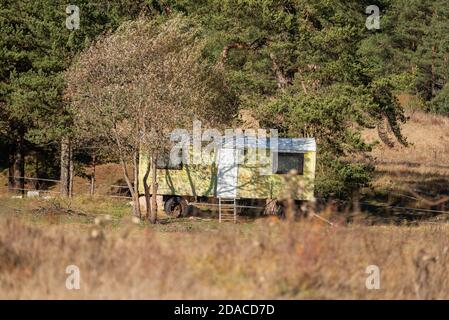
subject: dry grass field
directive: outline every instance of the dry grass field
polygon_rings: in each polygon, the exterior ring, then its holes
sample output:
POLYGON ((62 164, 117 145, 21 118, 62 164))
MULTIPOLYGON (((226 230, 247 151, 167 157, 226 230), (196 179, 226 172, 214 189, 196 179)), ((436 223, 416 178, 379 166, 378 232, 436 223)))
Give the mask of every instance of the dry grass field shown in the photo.
POLYGON ((216 299, 239 298, 254 299, 435 299, 449 298, 449 279, 446 274, 449 261, 449 226, 445 224, 412 227, 343 225, 329 226, 316 219, 290 222, 267 219, 260 219, 250 223, 219 225, 216 221, 191 219, 165 220, 155 226, 132 223, 119 204, 109 204, 113 216, 104 218, 101 214, 84 214, 75 210, 66 215, 56 206, 42 210, 44 204, 36 200, 32 203, 25 201, 16 209, 3 207, 0 219, 0 298, 41 299, 53 298, 60 299, 129 299, 166 299, 212 298, 216 299), (368 265, 377 265, 380 269, 380 290, 368 290, 365 285, 368 276, 365 272, 368 265), (80 290, 66 290, 67 265, 77 265, 80 271, 80 290))
MULTIPOLYGON (((419 221, 413 224, 408 223, 368 225, 366 216, 362 214, 352 217, 350 225, 345 214, 333 212, 329 207, 322 215, 334 221, 333 227, 313 217, 293 222, 264 218, 234 224, 219 224, 216 219, 194 218, 172 219, 162 216, 159 224, 155 225, 132 221, 130 208, 126 201, 102 197, 77 196, 72 200, 12 199, 10 195, 4 194, 0 196, 0 299, 113 299, 163 299, 167 298, 256 299, 449 299, 449 279, 447 273, 449 262, 449 223, 433 221, 419 221), (66 268, 70 265, 77 265, 80 271, 80 290, 66 289, 66 268), (371 264, 380 268, 380 289, 368 290, 365 285, 368 275, 365 271, 371 264)), ((424 205, 409 192, 415 192, 435 200, 449 192, 449 143, 449 120, 416 112, 409 114, 410 120, 404 127, 404 133, 412 144, 409 148, 377 146, 373 153, 378 165, 373 193, 401 194, 409 197, 412 205, 424 205)), ((99 193, 110 192, 108 185, 117 183, 116 168, 112 165, 98 167, 99 193)), ((80 188, 87 181, 78 179, 75 186, 80 188)), ((373 132, 365 132, 370 139, 376 138, 373 132)))

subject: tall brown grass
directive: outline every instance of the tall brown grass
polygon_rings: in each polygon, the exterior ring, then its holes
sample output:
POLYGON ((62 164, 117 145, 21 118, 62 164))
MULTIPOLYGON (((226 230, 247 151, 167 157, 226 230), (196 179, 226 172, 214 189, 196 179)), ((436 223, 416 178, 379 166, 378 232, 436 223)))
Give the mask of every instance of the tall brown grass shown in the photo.
POLYGON ((299 222, 282 222, 265 218, 253 224, 237 225, 225 224, 204 232, 161 232, 154 228, 137 226, 125 221, 117 228, 109 228, 107 223, 93 224, 80 228, 73 225, 29 224, 20 219, 3 216, 0 220, 0 298, 39 299, 55 298, 60 299, 126 299, 130 298, 173 299, 205 298, 286 299, 377 299, 381 298, 404 299, 449 299, 448 255, 449 229, 448 225, 433 225, 414 227, 398 227, 328 226, 317 220, 303 220, 299 222), (81 273, 81 290, 68 290, 64 284, 68 276, 65 272, 67 265, 78 265, 81 273), (381 272, 380 290, 369 290, 364 286, 367 276, 365 272, 367 265, 378 265, 381 272))
MULTIPOLYGON (((133 224, 127 217, 130 211, 126 204, 118 205, 112 201, 78 197, 61 206, 58 202, 46 204, 36 199, 20 200, 0 197, 0 299, 41 299, 113 299, 166 299, 206 299, 313 299, 449 299, 449 224, 422 223, 414 226, 371 226, 336 224, 332 226, 313 218, 292 222, 263 219, 236 225, 219 225, 216 221, 181 219, 154 226, 133 224), (81 290, 66 289, 66 268, 69 264, 79 266, 81 274, 81 290), (380 290, 368 290, 365 285, 368 276, 365 272, 368 265, 377 265, 380 269, 380 290), (94 219, 103 213, 112 214, 112 221, 94 219)), ((404 133, 412 144, 408 149, 397 145, 393 149, 379 144, 373 153, 377 162, 377 177, 373 188, 417 188, 425 194, 430 191, 439 194, 448 193, 449 172, 447 160, 449 156, 449 119, 416 112, 409 113, 410 120, 404 127, 404 133)), ((114 165, 99 167, 99 180, 106 185, 115 183, 114 165)), ((375 139, 375 132, 365 132, 368 138, 375 139)))

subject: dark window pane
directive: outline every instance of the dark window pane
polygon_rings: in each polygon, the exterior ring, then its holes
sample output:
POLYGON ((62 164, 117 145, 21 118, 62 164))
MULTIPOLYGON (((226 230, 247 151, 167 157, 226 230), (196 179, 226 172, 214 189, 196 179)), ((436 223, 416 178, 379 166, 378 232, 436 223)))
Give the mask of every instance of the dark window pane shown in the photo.
POLYGON ((276 155, 278 155, 277 159, 278 163, 277 169, 275 173, 278 174, 284 174, 289 173, 290 170, 296 170, 300 176, 301 175, 303 174, 304 154, 300 153, 279 153, 276 155))

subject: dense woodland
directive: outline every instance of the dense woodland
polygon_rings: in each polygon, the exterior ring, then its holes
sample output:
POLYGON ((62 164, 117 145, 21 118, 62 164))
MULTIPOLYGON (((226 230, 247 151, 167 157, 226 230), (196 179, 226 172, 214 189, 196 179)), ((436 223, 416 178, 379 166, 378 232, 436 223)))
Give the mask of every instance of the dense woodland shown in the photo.
MULTIPOLYGON (((66 27, 66 1, 52 0, 0 0, 0 168, 11 176, 31 176, 67 179, 72 175, 86 175, 85 170, 95 157, 97 162, 120 161, 120 154, 108 149, 108 135, 97 130, 107 130, 107 122, 80 121, 80 106, 99 111, 91 115, 100 117, 111 110, 96 110, 95 99, 84 99, 82 93, 91 90, 92 97, 108 102, 113 96, 101 96, 94 86, 123 89, 128 77, 119 82, 125 66, 130 78, 140 77, 139 66, 147 66, 147 61, 140 61, 141 65, 122 48, 133 50, 133 44, 147 42, 152 50, 134 49, 149 57, 159 55, 152 63, 156 66, 164 63, 165 54, 173 59, 167 70, 188 76, 185 68, 179 68, 179 62, 191 67, 188 84, 179 77, 172 77, 178 89, 159 99, 162 70, 145 73, 148 86, 136 88, 142 94, 118 105, 113 117, 134 119, 131 114, 142 111, 130 109, 128 101, 149 101, 142 97, 152 95, 160 104, 149 104, 155 110, 147 109, 148 121, 140 123, 156 136, 164 130, 162 123, 169 129, 174 125, 186 123, 182 117, 173 117, 174 111, 163 106, 184 107, 187 113, 198 103, 203 114, 212 114, 211 125, 239 126, 239 110, 249 110, 263 128, 277 128, 282 136, 303 137, 316 137, 319 145, 317 192, 323 196, 343 197, 368 184, 373 170, 366 153, 373 147, 362 139, 361 132, 366 128, 377 128, 380 142, 392 146, 398 144, 407 145, 407 139, 401 133, 401 124, 407 120, 404 111, 398 100, 399 93, 413 96, 411 107, 449 116, 449 7, 446 0, 198 0, 115 0, 99 2, 79 0, 75 3, 80 9, 80 29, 70 30, 66 27), (377 5, 381 10, 380 29, 368 30, 365 25, 368 5, 377 5), (205 94, 204 87, 211 88, 206 102, 201 103, 185 93, 193 91, 205 94), (210 110, 226 109, 230 119, 210 110), (106 69, 91 61, 105 62, 106 69), (112 61, 105 53, 118 55, 112 61)), ((9 188, 21 187, 23 179, 9 180, 9 188)), ((161 141, 148 139, 147 146, 164 145, 161 141)), ((70 183, 62 183, 63 193, 70 193, 70 183)), ((136 150, 126 149, 132 160, 136 150)), ((128 145, 130 141, 116 139, 128 145)))

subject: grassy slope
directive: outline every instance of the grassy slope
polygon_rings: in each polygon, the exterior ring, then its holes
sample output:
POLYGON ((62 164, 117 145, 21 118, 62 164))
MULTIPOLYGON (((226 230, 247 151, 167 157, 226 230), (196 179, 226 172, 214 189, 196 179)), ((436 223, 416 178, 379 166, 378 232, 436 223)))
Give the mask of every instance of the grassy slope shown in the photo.
MULTIPOLYGON (((408 113, 409 120, 403 127, 403 132, 410 144, 407 148, 396 143, 392 149, 383 144, 378 144, 372 153, 376 164, 376 176, 369 191, 371 200, 396 205, 417 208, 424 208, 443 211, 447 211, 447 204, 443 203, 435 204, 436 200, 442 199, 449 194, 449 136, 449 118, 424 113, 417 111, 408 113)), ((378 138, 375 130, 364 132, 369 141, 374 141, 378 138)))
MULTIPOLYGON (((411 144, 407 148, 396 143, 395 147, 390 148, 383 144, 377 145, 372 153, 376 162, 376 178, 372 185, 375 192, 382 193, 388 193, 392 196, 397 195, 408 196, 411 201, 417 194, 430 199, 449 194, 449 139, 449 118, 426 114, 422 112, 416 111, 408 114, 409 120, 403 127, 403 133, 411 144)), ((376 131, 372 130, 365 133, 366 138, 371 141, 378 139, 376 131)), ((416 201, 410 204, 419 207, 424 205, 423 201, 416 201)))

